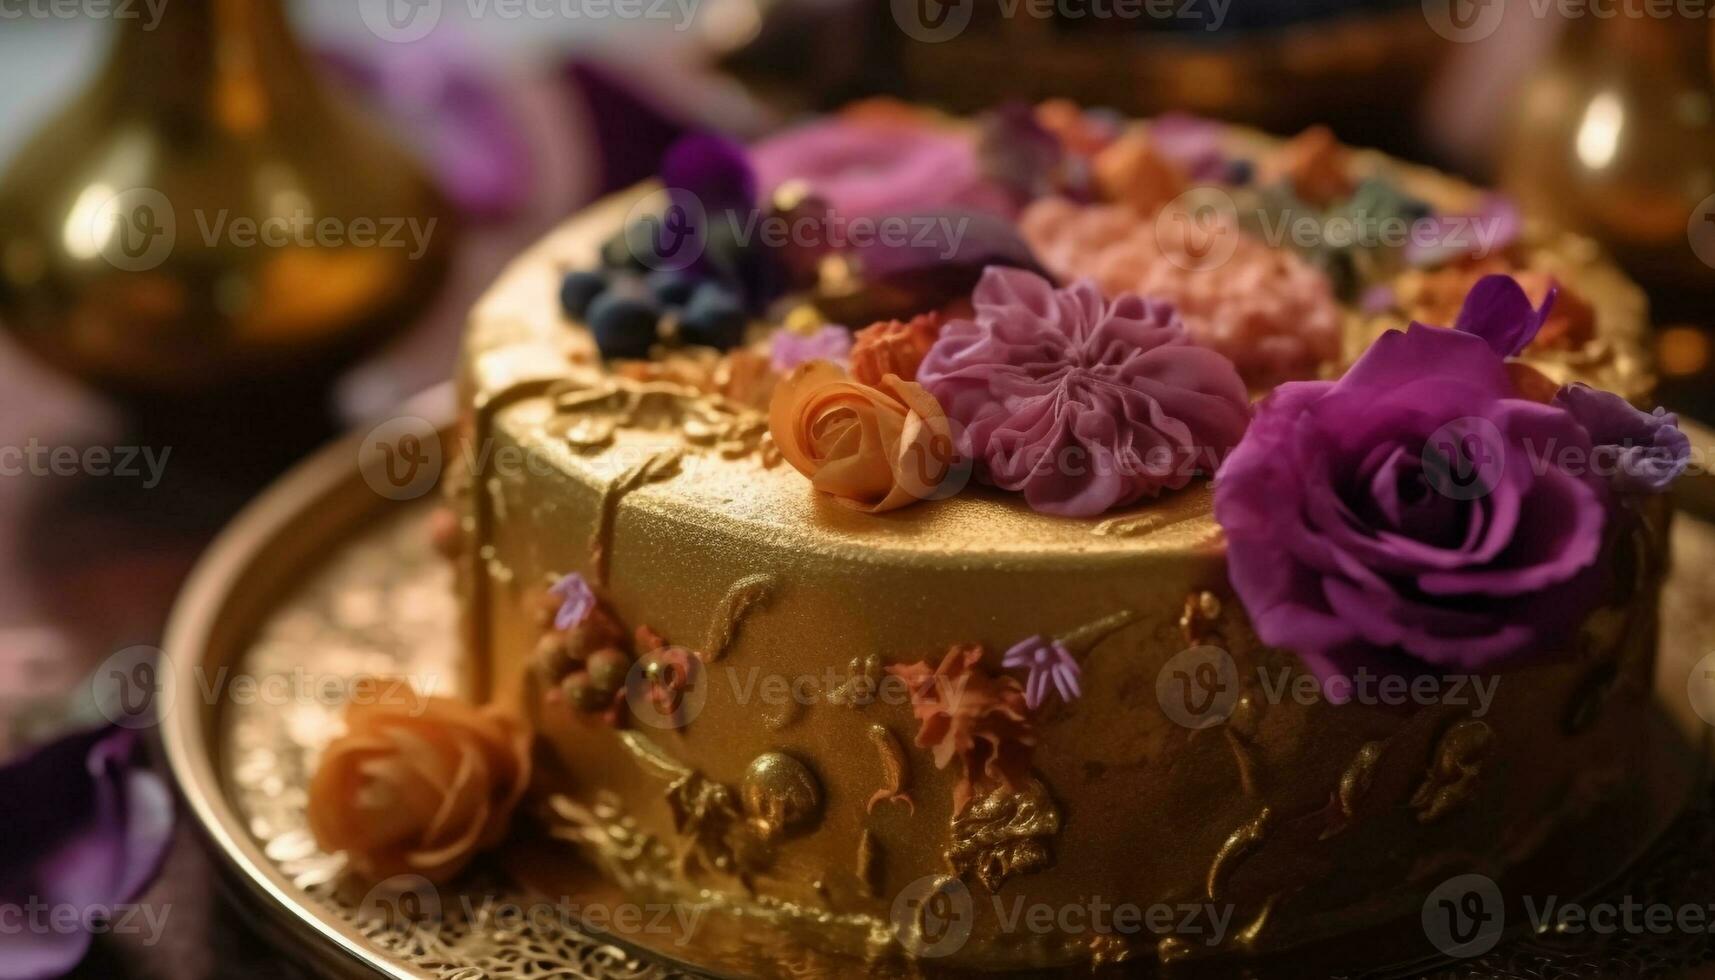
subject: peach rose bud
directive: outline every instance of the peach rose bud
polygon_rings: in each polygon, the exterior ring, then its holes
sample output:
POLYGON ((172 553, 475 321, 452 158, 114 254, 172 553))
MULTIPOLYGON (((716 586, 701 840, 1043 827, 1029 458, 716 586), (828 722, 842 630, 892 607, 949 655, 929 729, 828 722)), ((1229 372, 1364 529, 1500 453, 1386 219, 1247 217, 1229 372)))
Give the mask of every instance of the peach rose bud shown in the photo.
POLYGON ((814 488, 850 508, 871 513, 895 510, 920 500, 941 497, 958 460, 948 420, 938 401, 919 385, 889 374, 874 388, 848 378, 840 368, 827 361, 811 361, 793 370, 778 384, 769 410, 771 433, 784 459, 810 480, 814 488))
POLYGON ((942 316, 937 312, 929 312, 907 321, 894 320, 878 322, 855 333, 850 359, 853 378, 866 385, 877 386, 890 373, 905 381, 915 381, 918 368, 939 335, 942 327, 942 316))
POLYGON ((1139 214, 1152 216, 1187 188, 1186 178, 1177 168, 1155 151, 1144 131, 1133 129, 1094 156, 1093 173, 1099 192, 1108 200, 1126 204, 1139 214))
POLYGON ((320 848, 330 853, 345 852, 352 870, 371 882, 412 873, 439 884, 454 878, 479 852, 495 847, 505 838, 513 812, 527 785, 531 769, 529 732, 518 720, 493 707, 477 707, 461 701, 419 695, 403 680, 363 679, 354 687, 345 717, 347 732, 328 745, 310 785, 308 815, 310 828, 320 848))

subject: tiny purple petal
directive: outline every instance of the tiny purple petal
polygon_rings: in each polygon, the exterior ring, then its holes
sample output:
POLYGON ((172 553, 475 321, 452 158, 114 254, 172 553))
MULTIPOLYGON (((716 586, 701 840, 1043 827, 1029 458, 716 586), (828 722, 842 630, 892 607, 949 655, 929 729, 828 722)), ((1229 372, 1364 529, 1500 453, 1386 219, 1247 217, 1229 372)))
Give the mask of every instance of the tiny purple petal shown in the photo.
POLYGON ((1223 146, 1225 127, 1218 122, 1190 114, 1176 112, 1162 115, 1150 122, 1148 130, 1151 145, 1165 158, 1179 166, 1195 184, 1222 183, 1229 175, 1227 158, 1223 146))
POLYGON ((1454 330, 1479 336, 1501 357, 1515 357, 1532 342, 1549 316, 1558 293, 1558 288, 1552 285, 1540 308, 1533 308, 1524 290, 1512 277, 1504 275, 1488 275, 1479 280, 1468 293, 1454 326, 1454 330))
POLYGON ((1595 448, 1595 462, 1600 472, 1607 475, 1614 489, 1626 493, 1665 493, 1684 472, 1689 464, 1691 446, 1688 436, 1678 428, 1677 416, 1658 406, 1653 412, 1642 412, 1617 395, 1578 383, 1563 387, 1552 403, 1568 411, 1589 433, 1595 448))
POLYGON ((562 578, 549 589, 551 595, 561 600, 561 605, 556 613, 554 624, 557 630, 569 630, 582 623, 595 609, 597 601, 596 596, 586 580, 581 574, 573 573, 562 578))
POLYGON ((816 360, 825 360, 841 364, 847 362, 852 344, 851 334, 845 327, 831 324, 822 326, 813 334, 807 336, 785 329, 775 332, 771 345, 771 367, 776 373, 783 374, 804 363, 816 360))
POLYGON ((1367 314, 1376 315, 1384 313, 1396 308, 1398 301, 1397 293, 1391 285, 1383 283, 1372 286, 1363 293, 1359 305, 1361 310, 1367 314))
POLYGON ((1039 635, 1030 637, 1009 648, 1003 658, 1003 668, 1027 670, 1025 689, 1027 707, 1034 711, 1044 703, 1051 685, 1065 702, 1069 702, 1081 696, 1080 676, 1082 671, 1076 659, 1061 641, 1047 639, 1039 635))
POLYGON ((1517 240, 1523 225, 1520 209, 1510 197, 1500 194, 1488 194, 1475 214, 1441 215, 1423 218, 1412 227, 1411 240, 1405 248, 1404 257, 1407 264, 1418 268, 1440 265, 1462 257, 1483 258, 1502 252, 1517 240))

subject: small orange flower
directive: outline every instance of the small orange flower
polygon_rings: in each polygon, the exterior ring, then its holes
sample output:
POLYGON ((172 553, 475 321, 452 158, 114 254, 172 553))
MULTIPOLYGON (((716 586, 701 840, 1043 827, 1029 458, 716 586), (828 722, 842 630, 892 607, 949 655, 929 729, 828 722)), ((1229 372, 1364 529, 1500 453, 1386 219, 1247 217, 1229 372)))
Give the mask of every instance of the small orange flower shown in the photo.
POLYGON ((908 321, 892 320, 879 322, 856 332, 850 355, 852 374, 855 380, 871 386, 879 385, 887 375, 892 374, 905 381, 915 381, 918 368, 939 335, 942 327, 942 317, 937 311, 917 316, 908 321))
POLYGON ((1029 754, 1036 741, 1023 688, 1015 677, 991 674, 981 664, 984 651, 980 646, 953 646, 933 670, 926 662, 886 667, 888 673, 905 681, 920 728, 914 744, 931 749, 936 768, 945 768, 956 758, 964 769, 954 795, 954 813, 962 811, 972 798, 1004 784, 1014 789, 1022 788, 1029 779, 1029 754))
POLYGON ((1152 216, 1186 189, 1187 180, 1179 169, 1156 153, 1146 133, 1133 129, 1094 156, 1093 174, 1098 188, 1105 199, 1125 204, 1141 215, 1152 216))
POLYGON ((770 431, 784 459, 810 480, 814 487, 848 508, 874 513, 893 510, 936 495, 951 472, 956 458, 948 420, 938 401, 918 384, 890 375, 873 387, 849 379, 842 370, 828 361, 812 361, 795 368, 777 386, 769 412, 770 431))
POLYGON ((515 718, 491 706, 479 708, 458 700, 420 696, 405 681, 368 679, 358 682, 346 711, 347 732, 327 746, 309 788, 309 826, 319 846, 330 853, 344 852, 356 873, 374 882, 399 874, 416 874, 439 884, 456 876, 476 854, 499 844, 506 835, 513 812, 528 783, 531 768, 529 731, 515 718))
POLYGON ((1325 125, 1308 128, 1283 144, 1266 160, 1262 169, 1265 181, 1287 180, 1297 197, 1309 204, 1325 206, 1350 195, 1354 186, 1350 164, 1350 153, 1325 125))

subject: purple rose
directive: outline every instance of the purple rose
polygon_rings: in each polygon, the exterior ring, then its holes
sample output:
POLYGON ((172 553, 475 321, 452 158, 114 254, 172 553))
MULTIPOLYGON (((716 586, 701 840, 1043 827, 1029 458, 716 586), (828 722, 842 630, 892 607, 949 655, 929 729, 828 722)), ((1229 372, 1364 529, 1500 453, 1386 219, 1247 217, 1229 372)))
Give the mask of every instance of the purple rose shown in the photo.
MULTIPOLYGON (((139 734, 128 730, 109 728, 74 734, 22 756, 0 770, 0 879, 0 908, 74 910, 80 919, 137 899, 158 871, 172 837, 173 809, 171 793, 159 775, 140 765, 139 734)), ((92 937, 81 929, 25 928, 0 938, 0 979, 31 980, 65 975, 83 960, 92 937)))
POLYGON ((1660 407, 1646 414, 1617 395, 1578 383, 1563 388, 1552 402, 1567 411, 1583 425, 1596 447, 1595 461, 1599 472, 1607 474, 1614 489, 1626 493, 1661 493, 1667 491, 1688 466, 1691 446, 1688 436, 1678 429, 1677 416, 1660 407))
POLYGON ((1193 345, 1171 305, 1129 294, 1107 301, 1091 280, 1058 290, 1042 277, 1017 269, 989 267, 974 294, 975 320, 949 321, 919 369, 918 380, 964 428, 961 451, 979 462, 982 479, 1023 495, 1032 509, 1065 516, 1090 516, 1186 485, 1198 471, 1211 471, 1242 436, 1250 415, 1247 389, 1231 362, 1216 352, 1193 345))
POLYGON ((1596 477, 1542 464, 1547 446, 1589 452, 1590 436, 1567 410, 1519 398, 1501 357, 1482 335, 1412 324, 1406 332, 1385 334, 1339 381, 1285 384, 1260 405, 1249 432, 1221 469, 1215 491, 1215 516, 1227 533, 1230 578, 1264 642, 1297 652, 1319 678, 1350 677, 1360 669, 1479 671, 1512 666, 1553 653, 1603 584, 1598 559, 1608 518, 1608 488, 1596 477))

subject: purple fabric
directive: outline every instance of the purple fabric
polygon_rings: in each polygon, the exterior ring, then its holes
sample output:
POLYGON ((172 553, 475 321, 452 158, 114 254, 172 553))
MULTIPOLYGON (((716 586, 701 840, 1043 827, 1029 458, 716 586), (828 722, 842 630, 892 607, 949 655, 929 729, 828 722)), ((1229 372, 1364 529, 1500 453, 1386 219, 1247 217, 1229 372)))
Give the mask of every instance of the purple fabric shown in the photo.
POLYGON ((1558 288, 1552 285, 1541 307, 1533 308, 1524 290, 1512 277, 1498 274, 1483 277, 1469 291, 1454 326, 1457 331, 1481 337, 1501 358, 1519 355, 1532 342, 1548 318, 1558 294, 1558 288))
POLYGON ((1011 213, 1011 200, 1004 188, 986 178, 972 138, 957 132, 904 123, 882 123, 830 117, 790 129, 752 146, 752 157, 765 195, 789 181, 802 181, 845 219, 895 212, 954 207, 1011 213))
POLYGON ((771 367, 777 373, 783 375, 799 365, 816 360, 825 360, 844 365, 848 361, 853 341, 851 334, 844 326, 824 325, 814 333, 806 336, 787 329, 779 330, 773 335, 771 349, 771 367))
POLYGON ((339 50, 324 52, 323 59, 328 66, 377 105, 386 120, 398 123, 405 138, 420 152, 447 197, 463 213, 480 218, 501 218, 516 213, 528 202, 535 178, 531 148, 521 124, 494 80, 481 69, 460 61, 454 53, 432 45, 388 45, 363 55, 339 50))
POLYGON ((1660 407, 1647 414, 1617 395, 1579 383, 1567 386, 1556 395, 1553 404, 1567 411, 1584 426, 1596 448, 1595 464, 1600 474, 1606 475, 1615 490, 1625 493, 1665 493, 1688 467, 1691 447, 1688 436, 1678 428, 1677 416, 1660 407))
POLYGON ((1028 671, 1025 686, 1026 705, 1031 711, 1037 710, 1045 701, 1051 684, 1062 700, 1069 703, 1081 696, 1081 669, 1076 659, 1060 641, 1033 635, 1005 651, 1003 668, 1028 671))
POLYGON ((557 630, 568 630, 582 623, 596 607, 597 599, 586 579, 580 574, 574 573, 565 576, 550 587, 549 594, 562 602, 556 612, 554 624, 557 630))
MULTIPOLYGON (((173 808, 171 792, 161 777, 140 765, 140 735, 114 727, 73 734, 17 759, 0 769, 0 773, 0 907, 76 910, 80 926, 85 916, 136 900, 158 872, 172 838, 173 808)), ((15 980, 56 977, 71 971, 85 957, 92 939, 82 927, 70 929, 22 928, 0 937, 0 979, 15 980)))
POLYGON ((1287 383, 1262 403, 1246 437, 1226 461, 1215 484, 1215 516, 1227 534, 1230 579, 1265 643, 1295 651, 1323 681, 1358 671, 1495 670, 1558 653, 1577 617, 1567 611, 1587 608, 1604 583, 1597 559, 1608 517, 1608 488, 1590 474, 1550 466, 1554 452, 1590 450, 1590 436, 1568 411, 1518 398, 1502 358, 1479 336, 1417 324, 1379 338, 1341 381, 1287 383))
POLYGON ((1216 352, 1192 345, 1171 305, 1128 294, 1108 302, 1088 279, 1061 291, 1041 277, 1022 270, 995 267, 986 270, 975 292, 976 320, 951 320, 919 368, 918 379, 963 428, 961 449, 978 461, 981 478, 1005 489, 1023 493, 1030 507, 1051 514, 1086 517, 1187 485, 1197 472, 1210 472, 1243 435, 1249 416, 1248 392, 1231 362, 1216 352))

